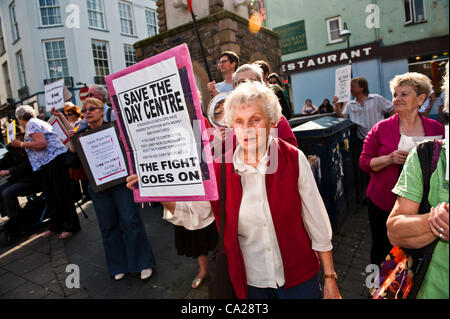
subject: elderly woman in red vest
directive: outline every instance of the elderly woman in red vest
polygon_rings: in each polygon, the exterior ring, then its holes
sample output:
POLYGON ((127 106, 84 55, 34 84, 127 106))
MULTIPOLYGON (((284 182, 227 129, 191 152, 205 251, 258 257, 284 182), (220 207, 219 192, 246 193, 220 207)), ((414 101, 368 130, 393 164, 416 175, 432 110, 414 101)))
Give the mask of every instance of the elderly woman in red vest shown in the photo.
MULTIPOLYGON (((340 298, 332 259, 331 228, 326 210, 319 193, 306 157, 300 150, 281 140, 270 136, 270 129, 276 127, 281 116, 281 108, 275 95, 266 87, 257 82, 243 83, 229 95, 225 103, 225 122, 234 129, 239 144, 234 153, 232 163, 226 163, 226 193, 227 191, 224 249, 228 259, 228 268, 237 298, 320 298, 321 294, 319 282, 319 259, 322 265, 325 277, 324 298, 340 298)), ((216 219, 219 220, 220 200, 211 203, 216 219)), ((216 176, 220 180, 220 165, 216 165, 216 176)))
MULTIPOLYGON (((321 263, 324 277, 324 298, 340 298, 332 257, 331 230, 329 219, 306 157, 300 150, 281 140, 270 136, 270 129, 276 127, 281 116, 281 109, 277 98, 269 88, 259 82, 247 82, 238 86, 227 98, 225 104, 225 122, 234 129, 238 143, 231 162, 226 163, 226 211, 224 232, 224 251, 227 257, 229 274, 237 297, 255 299, 291 298, 308 299, 320 298, 322 294, 320 286, 319 269, 321 263)), ((220 199, 211 203, 216 220, 219 221, 220 199)), ((214 163, 217 180, 221 178, 220 163, 214 163)), ((128 177, 129 187, 137 180, 136 176, 128 177)), ((170 210, 175 210, 174 203, 162 203, 170 210)))

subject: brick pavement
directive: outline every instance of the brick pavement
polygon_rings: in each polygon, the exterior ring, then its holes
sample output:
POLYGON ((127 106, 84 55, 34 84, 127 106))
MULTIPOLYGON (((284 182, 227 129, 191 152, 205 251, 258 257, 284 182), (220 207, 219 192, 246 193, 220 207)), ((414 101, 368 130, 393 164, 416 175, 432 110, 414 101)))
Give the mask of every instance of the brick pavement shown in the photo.
MULTIPOLYGON (((160 207, 142 209, 143 220, 148 233, 157 262, 155 271, 151 278, 145 282, 141 281, 138 274, 130 274, 120 281, 116 281, 107 274, 100 234, 91 201, 82 206, 90 217, 86 219, 79 213, 82 231, 71 238, 59 241, 56 236, 51 238, 43 238, 40 233, 42 230, 19 243, 6 247, 0 247, 0 299, 14 299, 18 298, 29 299, 53 299, 57 298, 78 299, 90 298, 95 299, 118 298, 203 299, 208 297, 206 281, 199 289, 191 289, 189 285, 197 272, 197 264, 194 259, 176 255, 172 225, 161 219, 162 213, 160 207), (69 264, 79 265, 81 288, 67 289, 65 282, 68 274, 65 267, 69 264)), ((339 231, 334 232, 333 239, 335 269, 339 276, 338 283, 343 299, 366 299, 368 291, 364 285, 366 276, 365 269, 369 263, 370 235, 366 206, 360 206, 346 220, 339 231)))

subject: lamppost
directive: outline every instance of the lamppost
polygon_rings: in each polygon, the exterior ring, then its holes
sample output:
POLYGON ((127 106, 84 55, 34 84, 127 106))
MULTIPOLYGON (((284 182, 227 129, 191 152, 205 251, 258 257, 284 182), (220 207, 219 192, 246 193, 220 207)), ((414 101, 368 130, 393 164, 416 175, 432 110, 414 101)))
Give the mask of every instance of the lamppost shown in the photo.
POLYGON ((340 32, 340 36, 345 40, 347 41, 347 45, 349 57, 349 62, 350 66, 352 64, 350 48, 350 40, 351 32, 348 30, 347 25, 344 21, 344 25, 343 28, 340 32))

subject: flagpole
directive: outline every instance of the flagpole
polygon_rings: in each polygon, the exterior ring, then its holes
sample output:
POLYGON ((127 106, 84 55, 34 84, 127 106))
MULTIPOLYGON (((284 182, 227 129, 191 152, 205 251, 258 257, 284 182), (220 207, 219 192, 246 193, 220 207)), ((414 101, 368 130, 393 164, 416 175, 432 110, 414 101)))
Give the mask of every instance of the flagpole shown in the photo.
POLYGON ((202 55, 206 68, 210 83, 212 81, 212 77, 207 61, 205 53, 200 36, 196 20, 192 7, 192 0, 188 0, 189 10, 191 14, 193 21, 194 26, 199 43, 202 55))

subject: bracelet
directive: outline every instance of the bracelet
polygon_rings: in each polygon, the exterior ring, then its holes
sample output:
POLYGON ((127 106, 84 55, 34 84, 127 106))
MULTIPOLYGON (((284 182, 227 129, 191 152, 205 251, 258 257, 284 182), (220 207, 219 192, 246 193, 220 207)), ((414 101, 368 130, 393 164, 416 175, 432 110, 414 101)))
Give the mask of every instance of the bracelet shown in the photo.
POLYGON ((337 280, 338 278, 338 276, 336 272, 333 273, 335 274, 326 274, 322 277, 324 277, 324 279, 333 279, 337 280))

